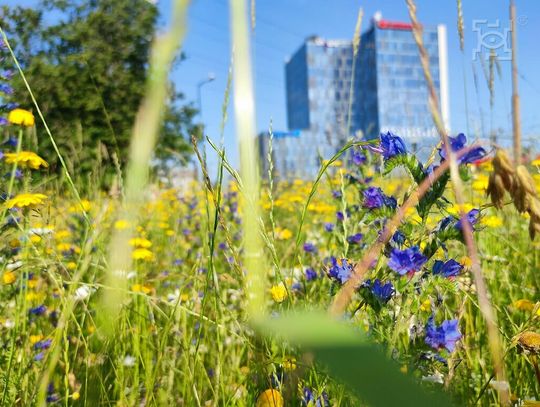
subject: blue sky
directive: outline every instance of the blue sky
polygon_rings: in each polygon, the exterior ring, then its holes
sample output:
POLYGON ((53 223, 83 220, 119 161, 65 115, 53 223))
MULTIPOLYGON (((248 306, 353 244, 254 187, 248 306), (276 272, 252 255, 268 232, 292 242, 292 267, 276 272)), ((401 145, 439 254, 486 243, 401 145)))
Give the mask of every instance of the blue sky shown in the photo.
MULTIPOLYGON (((388 20, 409 21, 405 0, 354 1, 350 0, 258 0, 256 4, 257 25, 252 37, 256 99, 257 125, 259 130, 267 129, 271 119, 275 130, 286 130, 286 115, 284 73, 284 62, 300 45, 307 35, 315 34, 329 38, 352 38, 359 7, 364 9, 363 31, 368 27, 372 15, 379 9, 388 20)), ((478 95, 474 88, 472 52, 480 44, 479 34, 473 30, 473 20, 484 20, 491 24, 500 19, 500 28, 487 28, 485 24, 477 23, 484 34, 488 29, 503 32, 508 26, 508 0, 463 1, 465 25, 465 54, 460 53, 457 29, 456 0, 417 0, 419 19, 426 25, 446 24, 448 31, 451 127, 453 131, 468 131, 465 110, 464 79, 467 87, 470 131, 476 135, 481 133, 481 118, 479 105, 482 109, 485 132, 489 132, 493 119, 493 127, 501 129, 507 136, 511 134, 511 70, 509 61, 500 61, 502 79, 496 78, 493 115, 490 114, 488 86, 479 61, 474 63, 478 80, 478 95)), ((214 139, 219 139, 219 126, 230 52, 227 0, 194 0, 189 15, 188 34, 183 48, 187 58, 173 73, 174 80, 189 99, 196 101, 196 84, 210 72, 216 74, 216 80, 202 87, 202 111, 208 134, 214 139)), ((518 53, 523 133, 525 137, 540 133, 540 118, 537 114, 536 102, 540 96, 540 54, 534 51, 540 31, 536 23, 540 16, 540 2, 528 0, 518 1, 518 53)), ((225 135, 227 153, 233 162, 237 161, 232 104, 225 135)), ((160 6, 164 11, 171 4, 163 0, 160 6)), ((508 55, 501 51, 501 57, 508 55)))
MULTIPOLYGON (((363 31, 369 26, 371 17, 377 11, 381 11, 386 20, 409 21, 405 0, 373 0, 369 1, 335 0, 256 0, 257 25, 252 37, 256 99, 257 128, 261 131, 267 129, 271 120, 275 130, 286 130, 286 115, 284 73, 284 61, 298 48, 306 37, 313 34, 329 38, 352 38, 359 7, 364 9, 363 31)), ((485 133, 489 132, 492 124, 508 136, 511 132, 511 70, 509 61, 500 61, 502 78, 496 77, 494 110, 490 115, 488 86, 480 64, 472 60, 473 49, 477 48, 481 40, 473 28, 474 20, 486 20, 490 25, 500 21, 500 28, 487 28, 486 24, 477 22, 484 34, 489 30, 503 32, 508 26, 508 0, 485 0, 463 1, 465 25, 465 54, 460 53, 457 29, 456 0, 417 0, 419 20, 427 25, 446 24, 448 32, 451 128, 455 132, 467 132, 467 118, 465 112, 465 85, 467 89, 470 133, 480 134, 483 120, 485 133), (473 83, 473 64, 476 70, 478 81, 478 94, 473 83)), ((186 58, 171 74, 178 89, 185 93, 187 101, 197 102, 197 84, 211 73, 217 78, 202 88, 202 117, 206 125, 207 132, 212 139, 218 140, 222 105, 230 57, 229 17, 227 0, 193 0, 189 10, 188 32, 183 48, 186 58)), ((540 118, 537 114, 537 102, 540 96, 540 53, 536 52, 539 38, 540 1, 532 0, 517 0, 518 30, 518 52, 522 121, 525 146, 539 144, 526 138, 540 134, 540 118)), ((225 129, 225 146, 230 160, 237 165, 237 151, 232 104, 229 108, 229 119, 225 129)), ((166 23, 172 0, 160 0, 158 4, 162 14, 162 22, 166 23)), ((208 149, 211 170, 215 168, 216 158, 208 149)), ((17 4, 36 4, 31 0, 18 0, 17 4)), ((14 0, 7 0, 7 4, 15 4, 14 0)), ((498 50, 503 58, 506 54, 502 50, 498 50)))

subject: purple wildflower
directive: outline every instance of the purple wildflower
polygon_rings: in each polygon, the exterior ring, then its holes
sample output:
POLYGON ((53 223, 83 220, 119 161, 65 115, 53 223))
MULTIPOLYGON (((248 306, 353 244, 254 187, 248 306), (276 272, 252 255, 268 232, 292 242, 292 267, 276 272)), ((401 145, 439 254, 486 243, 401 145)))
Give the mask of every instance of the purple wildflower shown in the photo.
POLYGON ((445 320, 439 327, 435 324, 433 316, 430 316, 426 325, 426 332, 425 341, 428 345, 437 350, 445 348, 450 352, 454 351, 456 342, 463 336, 460 333, 457 319, 449 320, 445 320))
POLYGON ((343 259, 339 260, 332 256, 328 260, 331 264, 328 270, 329 277, 337 281, 342 284, 349 280, 353 269, 353 265, 348 263, 347 259, 343 259))
POLYGON ((352 235, 347 237, 347 242, 351 244, 356 244, 360 243, 363 238, 363 234, 359 233, 352 235))
POLYGON ((463 265, 453 259, 451 259, 446 262, 440 261, 441 260, 436 260, 433 266, 433 274, 437 275, 441 275, 445 277, 454 277, 460 274, 463 269, 463 265))
POLYGON ((312 281, 316 279, 317 279, 318 276, 316 271, 312 268, 307 268, 305 271, 305 277, 307 281, 312 281))
POLYGON ((404 275, 409 273, 413 273, 417 271, 426 263, 427 259, 419 250, 418 245, 404 250, 392 249, 390 256, 390 260, 388 262, 388 266, 399 274, 404 275))
MULTIPOLYGON (((467 221, 470 225, 472 229, 474 229, 474 225, 478 222, 479 218, 480 211, 477 209, 472 209, 467 213, 465 217, 467 221)), ((455 223, 455 228, 459 230, 462 230, 462 221, 460 218, 456 224, 455 223)))
POLYGON ((386 160, 398 155, 407 153, 407 150, 404 141, 398 136, 388 131, 386 134, 382 133, 380 135, 380 146, 381 152, 385 160, 386 160))
POLYGON ((317 248, 313 243, 307 242, 303 244, 303 250, 307 253, 315 253, 317 252, 317 248))
POLYGON ((370 290, 370 291, 378 301, 384 304, 388 302, 392 298, 395 293, 395 290, 391 282, 387 282, 383 284, 380 279, 376 279, 372 282, 371 280, 366 280, 361 286, 370 290))
POLYGON ((329 223, 325 223, 324 227, 326 232, 331 232, 333 231, 335 226, 334 225, 333 223, 327 222, 329 223))
MULTIPOLYGON (((463 155, 459 159, 459 164, 467 164, 482 159, 486 154, 485 148, 480 147, 475 147, 463 155)), ((467 140, 466 136, 462 132, 455 137, 449 137, 450 147, 453 152, 457 152, 461 150, 466 146, 467 140)), ((441 158, 441 162, 447 159, 447 154, 445 145, 443 144, 439 150, 439 154, 441 158)))

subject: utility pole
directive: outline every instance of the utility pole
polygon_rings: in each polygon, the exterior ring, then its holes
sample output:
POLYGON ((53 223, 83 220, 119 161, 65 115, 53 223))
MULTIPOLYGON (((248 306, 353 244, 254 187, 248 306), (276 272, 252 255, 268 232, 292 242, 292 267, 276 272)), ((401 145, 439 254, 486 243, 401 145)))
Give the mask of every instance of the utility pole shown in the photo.
POLYGON ((521 133, 520 110, 520 102, 518 90, 517 54, 517 43, 516 20, 516 9, 514 0, 510 0, 511 47, 512 51, 512 98, 513 135, 513 142, 514 160, 516 165, 521 164, 521 133))

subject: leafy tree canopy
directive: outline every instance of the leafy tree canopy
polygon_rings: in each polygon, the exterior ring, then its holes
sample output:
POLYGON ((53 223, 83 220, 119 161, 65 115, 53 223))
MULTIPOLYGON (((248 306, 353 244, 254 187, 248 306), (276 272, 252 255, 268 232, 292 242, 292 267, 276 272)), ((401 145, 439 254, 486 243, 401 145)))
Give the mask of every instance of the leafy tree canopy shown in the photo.
MULTIPOLYGON (((28 8, 3 6, 0 15, 0 23, 11 43, 55 139, 76 175, 98 174, 104 185, 109 183, 114 172, 115 161, 122 166, 127 162, 130 137, 135 117, 145 90, 151 46, 157 29, 158 17, 157 7, 146 0, 41 0, 38 8, 28 8)), ((189 136, 198 133, 198 127, 192 123, 196 111, 191 105, 181 104, 183 97, 171 83, 168 102, 155 158, 185 161, 189 155, 189 136)), ((32 101, 20 77, 13 80, 17 102, 23 107, 32 109, 32 101)), ((56 157, 48 139, 41 130, 37 150, 54 166, 56 157)))

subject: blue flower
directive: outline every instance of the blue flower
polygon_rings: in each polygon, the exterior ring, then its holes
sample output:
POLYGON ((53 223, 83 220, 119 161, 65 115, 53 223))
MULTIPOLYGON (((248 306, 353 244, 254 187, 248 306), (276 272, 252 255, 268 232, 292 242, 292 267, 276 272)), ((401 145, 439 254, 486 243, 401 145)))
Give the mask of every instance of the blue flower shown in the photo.
POLYGON ((48 308, 44 305, 39 305, 39 306, 32 308, 29 310, 29 314, 36 315, 43 315, 46 313, 47 309, 48 308))
POLYGON ((305 277, 307 281, 312 281, 316 279, 317 279, 318 276, 316 271, 312 268, 307 268, 305 271, 305 277))
MULTIPOLYGON (((474 225, 478 222, 479 218, 480 211, 477 209, 472 209, 467 213, 465 217, 467 222, 470 224, 472 229, 474 229, 474 225)), ((455 223, 455 228, 459 230, 462 230, 462 221, 460 218, 456 224, 455 223)))
POLYGON ((335 224, 327 222, 329 223, 325 223, 324 227, 326 232, 332 232, 334 229, 334 225, 335 224))
POLYGON ((333 190, 332 192, 332 196, 336 199, 340 199, 342 196, 342 192, 339 190, 333 190))
POLYGON ((364 208, 373 209, 381 208, 384 204, 384 194, 380 188, 376 187, 368 187, 363 193, 364 199, 363 204, 364 208))
POLYGON ((362 287, 368 288, 375 298, 380 302, 384 304, 388 302, 394 295, 395 291, 394 287, 391 282, 387 282, 383 284, 379 279, 375 279, 373 282, 370 280, 366 280, 362 285, 362 287))
POLYGON ((366 156, 359 150, 355 150, 357 149, 351 151, 351 161, 354 165, 359 166, 365 163, 366 161, 366 156))
POLYGON ((401 231, 397 230, 392 237, 392 239, 395 243, 399 245, 403 245, 405 242, 406 237, 401 231))
POLYGON ((316 253, 317 251, 317 250, 316 246, 312 243, 306 242, 303 246, 303 250, 307 253, 316 253))
POLYGON ((404 250, 400 250, 395 248, 391 251, 390 255, 390 259, 388 262, 388 266, 399 274, 404 275, 408 273, 413 273, 417 271, 426 263, 427 259, 420 251, 418 247, 414 246, 415 247, 408 248, 404 250))
POLYGON ((47 339, 36 342, 33 346, 35 350, 43 350, 47 349, 51 346, 52 342, 52 339, 47 339))
POLYGON ((380 147, 383 156, 385 160, 401 154, 406 154, 407 150, 404 141, 398 136, 388 131, 386 134, 382 133, 380 135, 380 147))
MULTIPOLYGON (((482 159, 486 154, 485 148, 480 147, 475 147, 463 155, 458 160, 460 164, 467 164, 482 159)), ((450 147, 453 152, 457 152, 461 150, 466 146, 467 140, 466 136, 462 132, 455 137, 449 137, 450 147)), ((447 157, 446 147, 444 143, 439 150, 439 154, 441 158, 441 161, 445 161, 447 157)))
POLYGON ((433 316, 430 316, 426 325, 426 333, 425 340, 426 344, 437 350, 445 348, 450 352, 454 351, 456 343, 462 336, 459 330, 458 321, 457 319, 449 320, 445 320, 439 327, 435 324, 433 316))
POLYGON ((358 244, 363 238, 363 234, 359 233, 352 235, 347 237, 347 242, 351 244, 358 244))
POLYGON ((460 263, 453 259, 451 259, 446 262, 440 261, 441 260, 436 260, 433 266, 432 270, 434 275, 442 275, 445 277, 454 277, 460 274, 464 267, 460 263))
POLYGON ((386 206, 395 209, 397 206, 397 200, 393 197, 386 196, 380 188, 376 187, 368 187, 363 193, 364 200, 362 205, 366 208, 371 209, 377 209, 386 206))
POLYGON ((302 393, 302 404, 303 406, 326 407, 330 406, 328 395, 324 390, 318 398, 314 395, 312 390, 308 387, 304 387, 302 393))
POLYGON ((353 265, 349 264, 348 263, 347 259, 343 259, 339 260, 332 256, 326 260, 327 263, 330 262, 330 266, 328 272, 329 277, 337 281, 342 284, 349 280, 353 269, 353 265))

